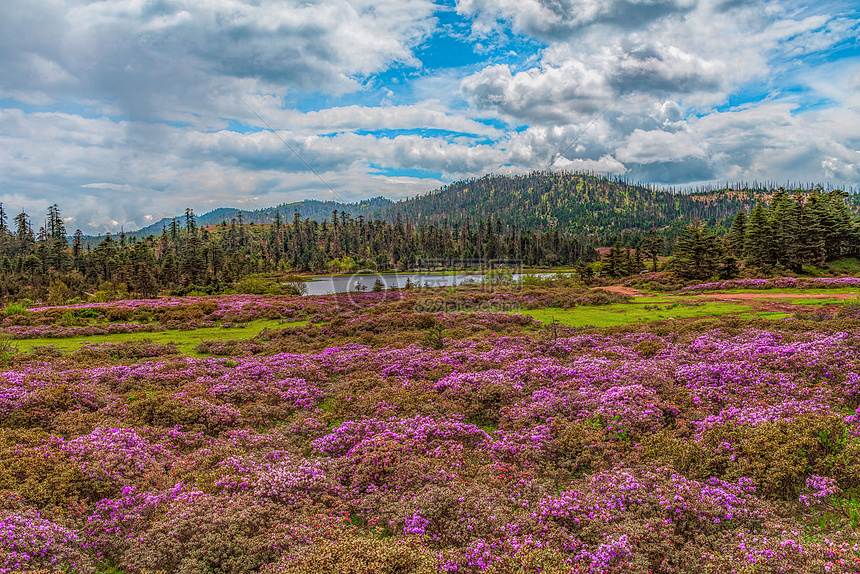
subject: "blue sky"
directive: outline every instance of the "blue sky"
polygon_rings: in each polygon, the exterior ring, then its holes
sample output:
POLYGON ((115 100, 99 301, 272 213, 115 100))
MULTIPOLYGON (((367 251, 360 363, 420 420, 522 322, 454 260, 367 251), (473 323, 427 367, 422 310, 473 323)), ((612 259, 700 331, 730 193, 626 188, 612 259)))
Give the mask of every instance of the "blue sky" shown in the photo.
POLYGON ((414 196, 458 179, 545 169, 588 170, 632 180, 680 187, 741 180, 818 182, 838 186, 858 186, 860 178, 860 11, 853 1, 818 2, 710 0, 240 0, 12 0, 0 4, 0 201, 12 216, 24 209, 37 223, 51 203, 59 204, 69 229, 93 233, 135 229, 191 207, 200 213, 221 206, 256 208, 308 198, 338 199, 255 115, 262 117, 340 197, 350 201, 381 195, 393 198, 414 196))

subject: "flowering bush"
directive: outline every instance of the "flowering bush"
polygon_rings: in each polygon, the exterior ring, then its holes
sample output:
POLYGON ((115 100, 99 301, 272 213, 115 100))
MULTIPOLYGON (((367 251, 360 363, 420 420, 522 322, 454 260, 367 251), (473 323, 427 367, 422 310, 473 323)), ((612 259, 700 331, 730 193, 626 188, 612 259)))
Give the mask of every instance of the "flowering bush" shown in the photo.
POLYGON ((698 292, 737 289, 785 289, 789 288, 806 289, 839 289, 856 287, 860 286, 860 278, 849 277, 829 278, 831 277, 811 278, 780 277, 775 279, 739 279, 698 284, 682 288, 679 292, 698 292))
MULTIPOLYGON (((494 312, 446 313, 415 309, 424 294, 361 294, 346 298, 233 296, 70 306, 62 312, 95 313, 141 324, 171 321, 225 322, 269 315, 313 318, 311 325, 273 329, 248 343, 207 346, 229 356, 190 358, 152 344, 96 345, 66 356, 38 355, 0 373, 0 570, 57 568, 84 571, 106 563, 126 572, 455 573, 860 572, 854 497, 860 482, 860 338, 849 319, 773 322, 733 319, 680 325, 558 331, 550 338, 527 316, 494 312), (439 334, 433 345, 424 343, 431 328, 439 334)), ((462 304, 545 303, 590 296, 576 287, 565 293, 547 288, 524 292, 461 293, 462 304)), ((55 321, 55 309, 34 310, 21 320, 55 321)))
POLYGON ((0 512, 0 572, 5 573, 45 567, 51 569, 68 568, 84 573, 93 571, 90 560, 86 555, 79 536, 73 531, 41 517, 38 512, 20 513, 0 512))

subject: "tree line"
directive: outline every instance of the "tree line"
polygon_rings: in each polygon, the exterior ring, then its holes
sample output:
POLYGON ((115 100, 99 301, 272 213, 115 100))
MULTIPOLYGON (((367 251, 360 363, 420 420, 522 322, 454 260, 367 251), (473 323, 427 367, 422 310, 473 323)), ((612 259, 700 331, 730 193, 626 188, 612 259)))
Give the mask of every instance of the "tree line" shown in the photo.
MULTIPOLYGON (((818 187, 808 192, 799 188, 790 192, 781 187, 772 192, 769 203, 759 199, 749 214, 744 208, 737 212, 727 233, 721 234, 701 221, 695 220, 686 226, 676 241, 667 268, 682 279, 733 278, 739 274, 741 266, 758 269, 768 275, 790 272, 801 273, 805 267, 821 267, 830 262, 860 255, 860 224, 849 208, 850 195, 839 189, 826 192, 818 187)), ((607 276, 619 277, 637 273, 644 269, 643 256, 650 257, 656 271, 656 254, 661 240, 652 230, 635 250, 623 250, 617 243, 604 260, 607 276)))
MULTIPOLYGON (((353 215, 336 209, 321 222, 295 214, 288 223, 275 211, 272 224, 246 223, 240 211, 234 219, 210 226, 200 226, 192 209, 162 227, 161 232, 141 238, 123 233, 106 236, 93 245, 78 230, 69 238, 58 204, 49 207, 42 227, 35 231, 29 214, 21 212, 10 221, 0 203, 0 298, 62 301, 100 292, 150 297, 166 290, 178 293, 199 290, 213 294, 251 274, 276 272, 319 273, 347 273, 367 269, 388 271, 503 260, 513 260, 532 267, 577 266, 586 276, 598 271, 609 277, 621 277, 657 269, 659 256, 671 254, 667 268, 683 279, 731 278, 744 266, 758 268, 769 274, 785 271, 802 272, 805 266, 819 267, 834 260, 860 255, 860 233, 850 205, 855 198, 839 190, 787 190, 779 188, 766 197, 740 189, 739 209, 716 225, 695 217, 707 205, 733 205, 716 199, 692 199, 693 213, 675 237, 670 226, 652 228, 627 245, 614 231, 591 242, 562 224, 535 228, 533 220, 523 224, 500 217, 471 218, 467 209, 460 217, 415 219, 396 213, 391 220, 353 215), (606 244, 616 238, 600 269, 584 265, 600 258, 592 245, 606 244), (749 199, 759 197, 753 207, 746 208, 749 199)), ((660 212, 655 201, 635 207, 629 189, 619 197, 612 196, 612 183, 600 178, 553 176, 543 182, 529 181, 528 190, 537 186, 546 191, 541 201, 560 201, 550 190, 572 185, 593 199, 603 197, 614 213, 637 213, 643 226, 647 211, 660 212)), ((570 205, 570 218, 583 208, 570 205)), ((643 187, 636 194, 658 193, 643 187)))
POLYGON ((45 224, 35 232, 28 213, 19 213, 10 225, 0 203, 0 298, 60 301, 100 292, 117 295, 129 294, 150 297, 166 290, 181 293, 196 290, 215 293, 251 274, 276 272, 347 273, 364 269, 405 271, 416 266, 446 266, 503 260, 513 260, 529 266, 553 267, 598 259, 597 252, 582 245, 572 234, 557 229, 541 230, 524 229, 491 219, 437 225, 414 222, 397 217, 391 223, 335 211, 321 223, 295 214, 292 222, 284 222, 277 213, 273 224, 265 225, 244 222, 241 212, 236 219, 213 226, 199 226, 193 210, 187 209, 184 218, 174 218, 157 236, 107 235, 92 247, 79 229, 69 238, 58 205, 49 206, 45 224))

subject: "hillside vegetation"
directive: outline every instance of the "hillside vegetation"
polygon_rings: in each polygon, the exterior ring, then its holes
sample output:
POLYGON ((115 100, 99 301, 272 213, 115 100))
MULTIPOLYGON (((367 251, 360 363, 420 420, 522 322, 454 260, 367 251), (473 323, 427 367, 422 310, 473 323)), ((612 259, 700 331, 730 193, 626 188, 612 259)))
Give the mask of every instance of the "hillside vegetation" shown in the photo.
MULTIPOLYGON (((753 183, 690 192, 657 188, 587 173, 565 172, 533 172, 517 176, 488 175, 481 178, 459 181, 426 194, 396 202, 383 198, 375 198, 355 203, 308 200, 252 211, 220 209, 197 217, 200 225, 215 225, 235 219, 248 223, 273 224, 279 216, 284 221, 292 220, 296 212, 302 220, 331 221, 333 211, 394 223, 399 216, 403 221, 438 226, 483 222, 489 218, 505 227, 535 230, 556 228, 574 235, 582 242, 594 245, 611 245, 617 241, 631 245, 651 228, 657 228, 671 243, 691 221, 698 220, 722 233, 728 230, 735 215, 742 209, 749 213, 759 201, 769 202, 778 185, 753 183)), ((132 234, 142 238, 150 234, 158 235, 171 221, 167 219, 132 234)), ((860 198, 852 194, 847 200, 848 207, 855 214, 860 212, 860 198)), ((808 195, 814 187, 794 185, 792 189, 808 195)))

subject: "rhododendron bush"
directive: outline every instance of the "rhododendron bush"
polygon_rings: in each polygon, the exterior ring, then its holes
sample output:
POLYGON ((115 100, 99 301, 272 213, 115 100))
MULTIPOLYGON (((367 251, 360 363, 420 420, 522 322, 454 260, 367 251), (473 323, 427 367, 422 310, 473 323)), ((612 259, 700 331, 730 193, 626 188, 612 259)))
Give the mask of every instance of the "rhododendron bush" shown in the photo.
MULTIPOLYGON (((415 309, 415 296, 363 294, 353 297, 281 298, 239 297, 193 302, 200 322, 265 316, 317 318, 306 326, 270 330, 247 344, 234 341, 235 354, 193 358, 166 352, 105 353, 97 363, 80 353, 15 359, 0 374, 0 572, 62 569, 83 572, 449 573, 560 572, 597 573, 860 572, 857 496, 860 480, 860 334, 850 323, 701 321, 679 328, 549 329, 525 316, 491 312, 438 313, 415 309)), ((166 322, 182 303, 169 301, 100 304, 97 311, 135 322, 152 312, 166 322)))

